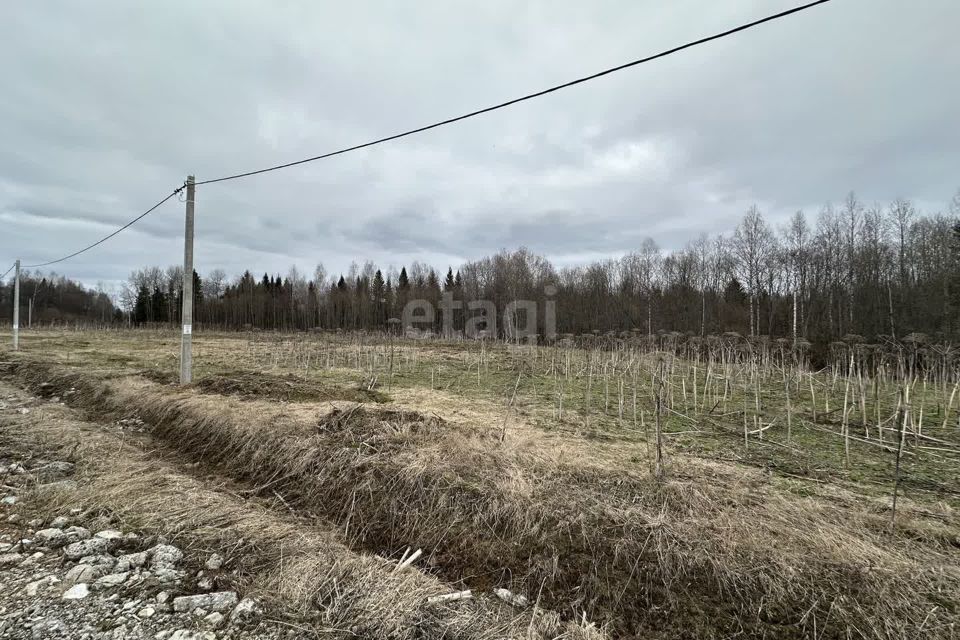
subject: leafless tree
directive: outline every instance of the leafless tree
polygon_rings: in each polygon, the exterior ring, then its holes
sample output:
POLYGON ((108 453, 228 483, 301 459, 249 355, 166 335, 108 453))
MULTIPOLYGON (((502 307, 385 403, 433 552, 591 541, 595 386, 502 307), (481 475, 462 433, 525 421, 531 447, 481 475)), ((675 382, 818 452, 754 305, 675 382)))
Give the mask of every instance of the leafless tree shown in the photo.
POLYGON ((227 282, 227 275, 223 269, 215 268, 202 278, 202 292, 204 298, 212 300, 218 299, 223 295, 227 282))
POLYGON ((737 228, 734 235, 733 250, 736 257, 737 268, 747 286, 750 305, 750 335, 757 335, 759 328, 759 314, 757 299, 763 285, 762 277, 766 268, 773 249, 774 237, 761 216, 758 208, 754 205, 750 208, 737 228))

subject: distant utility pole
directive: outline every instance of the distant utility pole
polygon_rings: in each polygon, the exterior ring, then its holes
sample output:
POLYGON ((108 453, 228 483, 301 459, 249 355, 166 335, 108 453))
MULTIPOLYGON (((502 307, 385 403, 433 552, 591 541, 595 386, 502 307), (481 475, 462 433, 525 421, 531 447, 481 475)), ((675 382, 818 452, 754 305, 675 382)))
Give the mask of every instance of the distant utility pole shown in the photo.
POLYGON ((15 271, 13 315, 13 349, 18 351, 19 345, 19 307, 20 285, 20 261, 18 258, 15 263, 15 271))
POLYGON ((181 385, 190 384, 192 377, 192 327, 193 305, 193 257, 195 178, 191 175, 187 177, 186 188, 185 244, 182 295, 182 336, 180 381, 181 385))

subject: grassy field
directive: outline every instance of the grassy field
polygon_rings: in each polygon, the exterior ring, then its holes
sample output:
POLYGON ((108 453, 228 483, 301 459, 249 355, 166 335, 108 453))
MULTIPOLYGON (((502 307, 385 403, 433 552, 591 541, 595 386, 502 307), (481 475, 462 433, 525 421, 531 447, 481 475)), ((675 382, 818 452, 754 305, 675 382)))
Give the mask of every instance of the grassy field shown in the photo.
POLYGON ((920 375, 905 382, 882 372, 813 371, 721 355, 683 359, 626 342, 593 349, 393 339, 384 336, 197 333, 194 338, 194 384, 177 386, 179 335, 161 332, 110 332, 34 332, 23 335, 20 353, 2 352, 11 378, 54 394, 76 389, 71 401, 96 418, 144 420, 153 436, 211 470, 279 498, 283 507, 340 532, 344 547, 390 556, 412 546, 424 549, 424 571, 456 586, 482 591, 505 586, 569 620, 592 621, 611 637, 766 637, 855 638, 954 637, 960 609, 960 426, 954 382, 920 375), (898 494, 896 516, 891 508, 895 482, 898 494))

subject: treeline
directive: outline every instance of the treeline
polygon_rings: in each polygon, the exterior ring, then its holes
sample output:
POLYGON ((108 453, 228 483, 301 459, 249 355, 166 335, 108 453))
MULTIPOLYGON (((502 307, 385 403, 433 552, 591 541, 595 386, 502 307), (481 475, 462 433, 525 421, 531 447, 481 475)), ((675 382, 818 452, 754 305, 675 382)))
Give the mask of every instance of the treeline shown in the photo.
MULTIPOLYGON (((63 276, 52 274, 45 275, 23 271, 21 277, 19 325, 23 327, 38 325, 46 326, 71 323, 79 321, 105 323, 123 321, 123 312, 115 307, 109 295, 102 291, 92 290, 63 276)), ((0 309, 4 310, 0 317, 0 323, 9 324, 12 318, 14 286, 12 274, 6 282, 0 282, 0 309)))
MULTIPOLYGON (((918 332, 941 337, 960 337, 960 196, 956 197, 945 214, 921 215, 909 201, 898 200, 885 207, 864 205, 851 193, 840 206, 826 205, 812 222, 800 211, 779 229, 768 223, 755 206, 749 210, 732 234, 697 238, 680 251, 664 252, 650 239, 626 256, 559 270, 546 259, 521 248, 441 271, 417 262, 407 267, 383 269, 369 261, 331 279, 320 264, 310 278, 293 267, 286 276, 246 272, 232 281, 219 269, 202 278, 195 274, 195 323, 218 328, 383 330, 391 318, 400 318, 406 302, 424 298, 439 308, 445 292, 462 302, 489 300, 502 315, 508 303, 519 298, 538 302, 538 324, 543 330, 545 302, 556 302, 556 332, 572 334, 615 331, 675 331, 703 335, 735 331, 744 335, 797 336, 824 343, 851 334, 870 337, 918 332)), ((166 322, 177 325, 182 272, 174 266, 166 270, 151 268, 134 272, 121 302, 135 323, 166 322)), ((471 312, 465 309, 454 314, 453 330, 461 332, 471 312)), ((439 312, 432 327, 438 333, 444 328, 439 312)), ((498 316, 497 332, 501 335, 508 329, 498 316)))

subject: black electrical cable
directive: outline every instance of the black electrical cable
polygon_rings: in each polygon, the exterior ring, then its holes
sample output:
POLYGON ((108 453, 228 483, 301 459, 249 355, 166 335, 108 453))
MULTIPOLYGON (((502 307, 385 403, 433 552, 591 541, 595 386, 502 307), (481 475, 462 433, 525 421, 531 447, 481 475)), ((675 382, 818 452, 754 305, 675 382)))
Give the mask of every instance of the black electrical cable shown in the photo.
POLYGON ((242 178, 292 167, 373 146, 433 129, 497 110, 586 82, 651 61, 670 55, 674 53, 737 33, 768 22, 788 16, 825 3, 831 0, 816 0, 816 1, 774 14, 713 35, 707 36, 661 52, 533 93, 501 103, 428 125, 360 144, 308 158, 255 170, 197 182, 197 186, 242 178))
MULTIPOLYGON (((371 141, 308 158, 255 170, 196 182, 196 186, 233 180, 287 168, 343 154, 423 132, 494 111, 542 96, 670 55, 677 52, 729 36, 742 31, 827 3, 832 0, 818 0, 765 17, 715 34, 698 39, 652 55, 629 62, 514 99, 421 127, 371 141)), ((120 233, 151 213, 185 188, 179 187, 170 194, 146 211, 108 235, 80 250, 55 260, 31 265, 23 265, 25 269, 49 266, 72 258, 92 249, 120 233)))
POLYGON ((44 267, 64 261, 79 255, 99 245, 123 231, 151 213, 177 194, 184 188, 180 186, 159 202, 138 216, 108 235, 80 250, 55 260, 37 264, 29 265, 23 265, 24 268, 33 268, 44 267))

